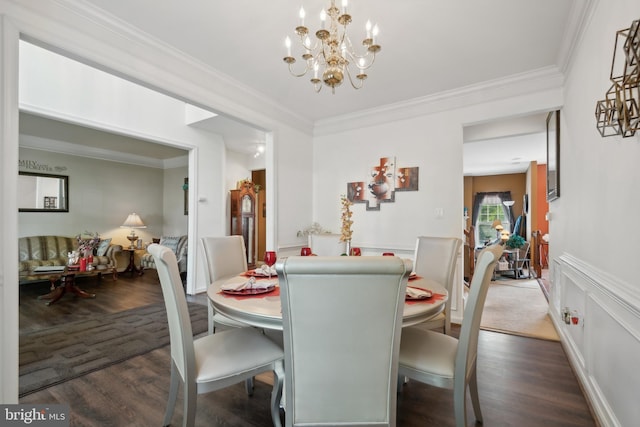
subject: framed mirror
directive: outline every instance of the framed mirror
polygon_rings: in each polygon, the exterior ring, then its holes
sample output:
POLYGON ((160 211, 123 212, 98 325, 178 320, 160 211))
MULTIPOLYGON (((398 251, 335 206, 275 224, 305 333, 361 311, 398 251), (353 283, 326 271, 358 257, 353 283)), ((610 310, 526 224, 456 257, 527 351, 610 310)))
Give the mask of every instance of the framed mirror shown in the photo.
POLYGON ((68 176, 26 172, 19 172, 18 183, 18 202, 19 212, 69 212, 68 184, 68 176))
POLYGON ((547 201, 551 201, 557 199, 560 195, 559 169, 560 167, 560 110, 549 112, 546 123, 547 127, 547 201))

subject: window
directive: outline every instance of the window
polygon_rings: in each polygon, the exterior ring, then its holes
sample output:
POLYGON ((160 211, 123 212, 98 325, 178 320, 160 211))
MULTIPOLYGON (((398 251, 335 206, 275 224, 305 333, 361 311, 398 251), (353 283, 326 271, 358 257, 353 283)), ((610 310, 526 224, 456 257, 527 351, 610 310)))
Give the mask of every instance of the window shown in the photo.
POLYGON ((477 212, 474 212, 475 222, 474 224, 476 232, 476 242, 483 245, 487 242, 494 241, 498 236, 496 231, 493 225, 496 220, 500 221, 505 230, 511 230, 510 216, 508 208, 501 203, 506 200, 511 200, 510 196, 506 196, 501 193, 478 193, 476 199, 477 212))

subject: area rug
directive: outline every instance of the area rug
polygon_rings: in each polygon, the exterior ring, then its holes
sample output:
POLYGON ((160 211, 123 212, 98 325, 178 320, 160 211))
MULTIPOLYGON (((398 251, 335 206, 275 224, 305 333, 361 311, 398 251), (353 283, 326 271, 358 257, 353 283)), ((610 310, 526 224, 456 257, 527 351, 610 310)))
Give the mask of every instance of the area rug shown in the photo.
POLYGON ((528 337, 550 340, 559 341, 559 337, 548 314, 548 303, 537 281, 533 280, 499 280, 491 282, 484 308, 481 323, 481 329, 528 337))
MULTIPOLYGON (((28 394, 69 380, 123 361, 169 344, 169 333, 164 303, 157 303, 120 312, 74 322, 20 335, 19 365, 19 397, 24 396, 28 394)), ((207 307, 199 304, 189 303, 193 334, 196 335, 207 330, 207 307)))

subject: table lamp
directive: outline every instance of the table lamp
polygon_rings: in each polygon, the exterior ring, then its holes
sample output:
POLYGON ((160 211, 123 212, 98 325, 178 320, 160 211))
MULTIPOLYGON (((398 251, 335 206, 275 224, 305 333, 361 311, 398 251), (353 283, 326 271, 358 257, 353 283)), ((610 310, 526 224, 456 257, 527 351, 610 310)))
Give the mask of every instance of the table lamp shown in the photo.
POLYGON ((146 226, 143 222, 140 217, 137 213, 130 213, 121 227, 122 228, 131 228, 131 234, 126 236, 131 243, 129 249, 135 249, 134 242, 138 240, 138 236, 134 233, 136 228, 146 228, 146 226))
POLYGON ((494 228, 496 230, 497 234, 497 238, 500 238, 501 236, 501 231, 503 230, 503 226, 501 221, 497 219, 492 223, 492 228, 494 228))

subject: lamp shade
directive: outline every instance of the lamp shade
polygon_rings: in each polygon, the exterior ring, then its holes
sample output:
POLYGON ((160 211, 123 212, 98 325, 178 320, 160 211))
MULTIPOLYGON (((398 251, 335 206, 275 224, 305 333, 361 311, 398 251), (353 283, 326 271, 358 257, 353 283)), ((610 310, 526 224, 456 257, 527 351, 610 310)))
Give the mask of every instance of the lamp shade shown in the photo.
POLYGON ((500 220, 494 220, 493 225, 492 223, 492 228, 493 228, 497 230, 502 230, 503 228, 502 224, 500 220))
POLYGON ((510 207, 514 205, 515 203, 515 201, 511 200, 509 201, 503 201, 503 204, 508 207, 510 207))
POLYGON ((145 228, 147 227, 143 222, 140 217, 137 213, 132 213, 130 214, 129 214, 125 221, 122 225, 121 227, 124 228, 145 228))

